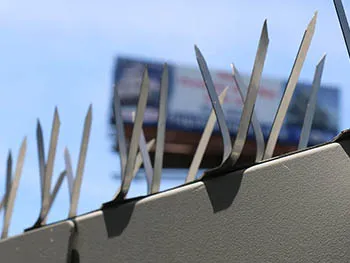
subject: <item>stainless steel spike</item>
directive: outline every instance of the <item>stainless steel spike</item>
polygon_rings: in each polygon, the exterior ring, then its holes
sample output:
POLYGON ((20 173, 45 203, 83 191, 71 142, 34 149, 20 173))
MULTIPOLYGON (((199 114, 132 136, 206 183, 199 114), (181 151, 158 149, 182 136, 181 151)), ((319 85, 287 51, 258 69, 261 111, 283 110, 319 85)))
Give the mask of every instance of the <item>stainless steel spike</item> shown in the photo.
POLYGON ((233 149, 231 155, 231 164, 234 165, 238 160, 240 156, 244 146, 248 132, 249 127, 253 112, 260 84, 260 81, 266 57, 269 42, 267 26, 267 22, 265 19, 263 26, 260 38, 257 52, 247 93, 242 113, 238 130, 236 138, 234 142, 233 149))
MULTIPOLYGON (((265 148, 265 144, 264 137, 260 124, 256 115, 256 111, 254 108, 251 121, 253 128, 256 140, 256 148, 257 148, 255 161, 258 162, 262 160, 265 148)), ((248 88, 245 84, 239 72, 232 62, 232 65, 231 63, 233 78, 235 82, 243 102, 247 99, 246 98, 248 88)))
POLYGON ((167 107, 168 93, 169 79, 168 66, 165 62, 161 79, 161 81, 158 116, 157 137, 155 154, 154 169, 154 173, 151 186, 151 193, 159 192, 160 186, 161 177, 163 162, 164 149, 165 139, 166 127, 167 107))
POLYGON ((206 87, 212 104, 213 109, 214 109, 220 130, 223 138, 223 142, 224 150, 223 157, 221 165, 223 165, 227 159, 229 159, 232 149, 230 134, 226 123, 224 114, 219 102, 219 101, 208 67, 203 55, 197 46, 195 44, 195 51, 198 64, 206 87))
MULTIPOLYGON (((66 176, 66 171, 62 171, 64 172, 61 172, 57 180, 53 190, 51 194, 50 202, 49 207, 49 211, 50 211, 55 200, 58 192, 61 187, 63 181, 65 176, 66 176)), ((43 224, 46 224, 47 216, 47 214, 43 221, 43 224)))
POLYGON ((39 168, 41 196, 41 201, 43 206, 44 198, 44 187, 45 167, 45 157, 44 142, 42 128, 39 119, 37 121, 37 127, 36 131, 37 143, 38 154, 39 168))
MULTIPOLYGON (((202 135, 194 156, 190 167, 185 181, 187 183, 194 181, 196 177, 199 168, 202 161, 203 156, 205 152, 216 123, 216 115, 214 109, 212 109, 205 128, 202 135)), ((219 100, 221 106, 223 103, 227 93, 228 87, 226 87, 219 96, 219 100)))
POLYGON ((39 226, 42 225, 42 221, 47 215, 49 211, 49 208, 51 196, 50 193, 52 176, 53 172, 54 162, 55 158, 58 139, 59 133, 60 123, 57 106, 54 113, 54 118, 52 126, 51 137, 48 158, 47 163, 45 168, 44 185, 44 198, 39 217, 35 225, 35 226, 39 226))
POLYGON ((287 85, 280 103, 279 107, 275 116, 267 143, 263 159, 267 159, 272 157, 281 128, 291 100, 293 94, 301 71, 304 62, 315 30, 315 26, 317 17, 317 13, 316 11, 306 30, 304 34, 303 39, 300 46, 291 72, 288 80, 287 85))
POLYGON ((308 104, 307 105, 305 116, 302 128, 298 147, 299 150, 307 147, 312 126, 313 119, 315 112, 317 100, 317 97, 318 91, 320 87, 323 70, 326 57, 326 55, 323 55, 323 56, 319 62, 316 67, 316 70, 314 76, 312 88, 311 93, 308 104))
MULTIPOLYGON (((6 213, 6 212, 8 205, 8 201, 11 188, 12 182, 12 156, 11 151, 9 151, 8 156, 7 162, 6 177, 6 185, 4 199, 4 217, 6 213)), ((5 221, 5 216, 4 218, 5 221)))
POLYGON ((79 199, 84 169, 88 146, 90 134, 92 119, 92 105, 89 106, 88 112, 85 118, 84 128, 79 157, 78 164, 76 172, 75 181, 74 179, 73 189, 70 208, 69 215, 70 218, 76 216, 78 203, 79 199))
MULTIPOLYGON (((146 175, 147 186, 147 190, 148 194, 150 194, 152 181, 153 174, 153 170, 151 161, 148 150, 147 149, 145 136, 143 130, 143 128, 141 131, 139 143, 139 149, 142 157, 146 175)), ((135 121, 135 112, 132 112, 132 119, 134 123, 135 121)))
POLYGON ((0 212, 2 208, 3 210, 4 208, 4 216, 6 213, 8 201, 8 197, 11 189, 12 179, 12 156, 11 151, 9 151, 8 156, 6 170, 6 177, 5 192, 0 204, 0 212))
POLYGON ((122 109, 120 99, 118 93, 118 89, 117 85, 115 85, 114 90, 114 109, 115 119, 117 134, 117 139, 120 158, 121 164, 121 181, 122 181, 125 175, 125 171, 127 159, 127 148, 126 143, 124 126, 122 114, 122 109))
POLYGON ((8 205, 5 213, 3 226, 1 238, 6 238, 8 235, 8 231, 12 215, 15 200, 19 183, 21 178, 24 161, 26 152, 27 144, 27 138, 25 137, 21 145, 16 165, 16 168, 10 191, 8 197, 8 205))
POLYGON ((148 97, 149 85, 149 80, 147 67, 144 72, 141 87, 137 108, 135 120, 133 127, 127 162, 126 167, 124 179, 123 179, 120 190, 114 198, 112 202, 117 200, 124 199, 127 194, 133 177, 133 173, 135 165, 136 157, 138 149, 139 142, 140 136, 142 129, 143 120, 147 102, 148 97))
POLYGON ((350 55, 350 30, 348 22, 346 16, 344 8, 341 0, 333 0, 337 14, 338 18, 341 28, 342 32, 345 42, 348 53, 349 57, 350 55))
POLYGON ((69 193, 70 197, 70 203, 72 199, 73 188, 74 182, 74 176, 72 167, 72 163, 70 154, 68 148, 65 148, 64 152, 65 168, 67 177, 69 193))

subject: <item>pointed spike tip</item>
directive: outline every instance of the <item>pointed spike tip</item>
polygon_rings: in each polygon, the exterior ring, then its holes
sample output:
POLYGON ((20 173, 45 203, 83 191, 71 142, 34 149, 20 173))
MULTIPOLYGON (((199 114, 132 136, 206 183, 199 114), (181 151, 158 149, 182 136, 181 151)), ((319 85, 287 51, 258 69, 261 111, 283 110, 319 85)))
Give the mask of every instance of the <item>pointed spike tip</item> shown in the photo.
POLYGON ((322 64, 325 60, 327 56, 327 53, 324 53, 318 63, 318 65, 322 64))
POLYGON ((262 36, 265 38, 267 43, 269 43, 269 36, 268 31, 267 20, 265 19, 263 26, 262 32, 262 36))
POLYGON ((85 119, 87 119, 91 117, 92 117, 92 102, 89 106, 85 119))
POLYGON ((60 119, 59 115, 58 108, 59 107, 55 106, 54 117, 54 119, 57 119, 59 124, 60 124, 60 119))
POLYGON ((201 52, 197 45, 194 45, 195 52, 197 57, 200 56, 202 56, 201 52))
POLYGON ((309 23, 308 28, 312 26, 313 28, 315 26, 317 19, 318 15, 318 11, 315 11, 313 16, 310 22, 309 23))

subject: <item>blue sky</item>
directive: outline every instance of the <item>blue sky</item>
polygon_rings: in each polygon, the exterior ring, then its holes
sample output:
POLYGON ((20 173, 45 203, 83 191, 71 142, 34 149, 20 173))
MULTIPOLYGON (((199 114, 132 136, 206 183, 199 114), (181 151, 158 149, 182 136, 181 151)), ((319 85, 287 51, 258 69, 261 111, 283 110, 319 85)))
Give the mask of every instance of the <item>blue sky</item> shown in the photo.
MULTIPOLYGON (((0 171, 5 172, 6 156, 9 148, 13 150, 15 159, 23 136, 28 136, 28 148, 22 177, 15 206, 10 234, 17 234, 34 223, 39 211, 39 180, 35 136, 36 119, 40 118, 43 126, 46 150, 48 145, 54 107, 58 105, 61 122, 61 129, 55 167, 55 178, 64 167, 63 152, 65 145, 71 150, 75 170, 82 132, 83 121, 89 104, 93 103, 93 124, 79 208, 80 214, 100 207, 101 203, 111 199, 119 186, 117 181, 111 179, 112 173, 118 171, 119 161, 110 150, 111 142, 108 136, 108 117, 114 59, 117 55, 130 55, 187 65, 196 66, 193 44, 198 44, 211 68, 228 70, 232 61, 243 72, 250 73, 253 64, 259 36, 264 18, 268 19, 270 43, 263 75, 284 78, 288 77, 304 31, 314 12, 319 11, 316 31, 300 78, 311 82, 315 67, 323 53, 328 53, 322 83, 339 85, 342 89, 341 114, 341 129, 348 128, 350 121, 345 117, 350 107, 344 102, 349 98, 350 64, 334 8, 331 0, 304 0, 282 1, 275 0, 227 1, 107 1, 37 1, 1 0, 0 5, 0 120, 2 124, 0 131, 0 171)), ((68 196, 65 182, 49 217, 49 222, 65 218, 68 212, 68 196)), ((146 188, 144 182, 136 181, 132 185, 131 196, 145 193, 146 188)), ((183 182, 179 180, 163 180, 162 190, 183 182)), ((4 175, 0 179, 0 187, 4 185, 4 175)), ((350 4, 343 3, 349 11, 350 4)))

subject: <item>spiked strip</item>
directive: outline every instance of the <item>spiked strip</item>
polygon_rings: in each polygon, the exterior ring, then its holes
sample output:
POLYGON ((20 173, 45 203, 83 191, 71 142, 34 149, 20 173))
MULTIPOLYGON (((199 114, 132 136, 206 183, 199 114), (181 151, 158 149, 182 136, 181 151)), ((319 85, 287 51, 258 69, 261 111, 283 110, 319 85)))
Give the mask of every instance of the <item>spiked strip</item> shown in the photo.
POLYGON ((222 162, 222 164, 229 159, 232 149, 231 141, 229 132, 228 128, 226 124, 225 117, 216 92, 214 84, 212 79, 206 62, 201 52, 197 46, 195 46, 195 51, 198 64, 206 87, 212 104, 213 109, 214 109, 220 130, 222 134, 223 140, 224 152, 222 162))
POLYGON ((114 113, 116 126, 117 134, 117 139, 120 158, 121 164, 121 172, 122 176, 121 177, 121 181, 122 181, 125 175, 125 171, 127 159, 127 148, 126 143, 124 126, 122 114, 121 104, 120 99, 118 93, 118 89, 117 85, 115 85, 114 90, 114 113))
POLYGON ((267 159, 272 157, 280 131, 292 97, 304 62, 315 30, 315 26, 317 17, 317 13, 316 11, 306 30, 304 34, 303 39, 300 46, 291 72, 288 80, 287 85, 280 103, 279 107, 275 116, 267 143, 263 159, 267 159))
MULTIPOLYGON (((258 162, 262 160, 265 148, 265 144, 264 137, 260 124, 256 115, 256 113, 255 109, 254 109, 251 120, 256 140, 256 146, 257 148, 256 157, 255 161, 258 162)), ((243 104, 246 99, 247 92, 248 88, 245 84, 239 72, 236 67, 232 63, 231 65, 233 77, 241 97, 243 104)))
POLYGON ((152 179, 151 189, 150 193, 154 193, 159 192, 162 169, 163 164, 164 146, 165 142, 166 122, 167 111, 168 89, 168 85, 169 79, 168 68, 167 64, 164 64, 163 73, 162 72, 161 82, 158 117, 157 135, 156 144, 155 156, 154 167, 154 173, 152 179))
MULTIPOLYGON (((187 183, 194 181, 196 177, 199 168, 208 144, 216 123, 216 117, 214 109, 212 109, 205 128, 202 135, 194 156, 185 181, 187 183)), ((223 103, 227 93, 228 87, 226 87, 219 96, 219 100, 221 106, 223 103)))
POLYGON ((79 157, 78 164, 76 172, 75 180, 74 181, 72 195, 70 208, 69 215, 70 218, 76 216, 78 203, 79 199, 81 186, 82 182, 86 158, 88 146, 90 134, 92 121, 92 105, 90 105, 87 114, 85 118, 84 127, 79 157))
POLYGON ((250 123, 253 113, 256 100, 258 93, 262 73, 266 57, 269 41, 267 27, 267 22, 265 19, 263 26, 260 38, 257 52, 248 89, 244 105, 238 130, 231 155, 231 159, 230 163, 233 165, 237 162, 242 152, 246 139, 248 132, 250 123))
POLYGON ((350 55, 350 30, 348 22, 346 16, 344 8, 341 0, 333 0, 336 10, 338 18, 341 28, 342 32, 345 42, 348 53, 349 57, 350 55))
POLYGON ((125 175, 122 182, 120 190, 114 198, 112 202, 118 200, 123 200, 126 196, 129 190, 131 182, 133 178, 133 174, 140 137, 142 129, 142 125, 148 97, 149 85, 149 81, 148 72, 147 68, 145 68, 139 97, 135 120, 133 128, 129 150, 127 162, 126 166, 125 175))
MULTIPOLYGON (((150 194, 152 181, 153 174, 153 170, 150 157, 147 148, 145 136, 143 129, 141 131, 139 143, 139 149, 142 157, 146 175, 147 187, 148 194, 150 194)), ((134 123, 135 121, 135 112, 132 112, 132 119, 134 123)))
POLYGON ((5 213, 3 226, 1 238, 7 238, 8 234, 8 231, 12 215, 15 200, 19 183, 21 178, 24 161, 26 152, 27 144, 27 138, 25 137, 21 145, 16 165, 16 168, 12 184, 11 183, 11 188, 8 197, 8 201, 7 208, 5 213))
POLYGON ((316 107, 318 90, 319 90, 323 71, 326 55, 323 55, 323 56, 319 62, 316 67, 316 70, 314 76, 312 88, 311 93, 308 104, 307 105, 306 111, 299 142, 298 148, 299 150, 307 147, 310 135, 311 129, 316 107))

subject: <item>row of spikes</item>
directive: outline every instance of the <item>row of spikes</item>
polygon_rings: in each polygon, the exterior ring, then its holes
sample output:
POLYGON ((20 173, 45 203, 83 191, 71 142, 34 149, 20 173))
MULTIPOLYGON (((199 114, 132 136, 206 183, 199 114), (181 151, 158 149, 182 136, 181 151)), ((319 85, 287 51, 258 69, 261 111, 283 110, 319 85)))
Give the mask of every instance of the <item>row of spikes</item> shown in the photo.
MULTIPOLYGON (((231 64, 233 80, 237 85, 244 105, 237 135, 232 145, 231 140, 221 105, 222 106, 228 87, 218 96, 215 89, 207 64, 199 48, 195 46, 197 61, 207 90, 211 100, 213 109, 204 130, 186 178, 186 183, 195 180, 197 172, 216 122, 218 122, 223 139, 224 150, 222 162, 220 166, 205 172, 201 177, 220 172, 225 172, 232 169, 240 156, 247 137, 249 126, 252 125, 257 143, 256 162, 272 157, 279 133, 311 42, 316 22, 317 14, 316 12, 305 32, 282 98, 276 114, 266 146, 260 125, 254 112, 254 108, 267 51, 269 41, 266 20, 264 23, 260 37, 258 49, 249 84, 245 85, 236 67, 231 64)), ((147 67, 144 72, 136 112, 133 117, 134 123, 130 145, 127 150, 122 117, 120 100, 118 96, 117 86, 115 86, 114 101, 114 110, 116 121, 118 146, 121 158, 122 183, 111 203, 125 199, 132 181, 143 162, 145 168, 149 195, 159 191, 162 168, 166 122, 166 109, 168 93, 168 69, 166 63, 162 73, 157 134, 157 138, 146 142, 142 128, 144 111, 146 107, 149 85, 147 67), (149 151, 156 144, 156 154, 154 168, 150 162, 149 151)), ((39 162, 41 193, 41 207, 39 216, 32 229, 44 225, 50 209, 64 178, 67 177, 70 197, 70 209, 68 217, 76 216, 91 126, 92 116, 92 108, 91 105, 85 119, 84 129, 76 175, 74 177, 68 148, 64 150, 65 170, 61 172, 52 192, 50 192, 52 175, 60 124, 57 108, 55 111, 51 134, 50 146, 47 161, 45 161, 44 145, 41 126, 39 120, 37 127, 37 141, 39 162)), ((17 190, 21 176, 25 156, 27 139, 25 138, 21 145, 14 175, 12 179, 12 157, 10 152, 7 163, 6 182, 5 194, 0 204, 0 209, 4 209, 4 220, 2 238, 6 238, 7 236, 17 190)), ((298 149, 306 148, 314 115, 318 89, 319 90, 325 59, 325 54, 316 67, 313 83, 300 138, 298 149)))
MULTIPOLYGON (((90 134, 92 119, 92 105, 90 105, 85 119, 82 142, 81 143, 79 158, 75 176, 74 176, 70 154, 67 147, 64 151, 65 169, 60 174, 51 192, 52 178, 54 165, 59 134, 60 122, 59 116, 57 108, 55 109, 50 141, 49 150, 47 160, 45 160, 45 156, 43 134, 42 127, 38 119, 36 132, 38 152, 40 182, 41 198, 41 206, 39 215, 37 220, 32 228, 36 228, 46 224, 47 217, 65 177, 67 177, 70 203, 70 207, 68 217, 72 217, 76 216, 85 163, 90 134)), ((21 145, 18 156, 14 175, 12 175, 12 156, 11 151, 9 151, 6 168, 6 180, 5 193, 0 204, 0 210, 3 210, 4 216, 1 238, 3 239, 7 237, 15 200, 22 173, 22 169, 24 163, 27 145, 27 138, 25 137, 21 145)))
MULTIPOLYGON (((189 169, 185 183, 195 180, 201 162, 216 122, 218 122, 222 137, 224 148, 222 161, 220 166, 204 172, 203 176, 218 173, 223 173, 234 168, 236 163, 242 152, 247 137, 249 126, 253 127, 257 145, 256 162, 264 160, 272 157, 279 134, 294 91, 314 33, 317 16, 316 11, 305 32, 289 78, 272 126, 266 146, 260 124, 254 112, 254 108, 267 51, 269 40, 266 19, 263 25, 256 57, 248 88, 244 83, 237 68, 232 63, 232 81, 237 84, 244 105, 238 130, 234 143, 232 144, 222 107, 228 88, 224 89, 218 97, 206 62, 199 48, 195 46, 196 57, 205 85, 210 97, 213 109, 210 115, 189 169)), ((134 116, 134 124, 128 152, 127 151, 120 99, 118 95, 118 84, 114 90, 114 114, 116 126, 118 145, 121 163, 121 185, 114 198, 108 205, 125 199, 132 181, 135 175, 134 171, 138 150, 141 155, 137 156, 143 160, 148 188, 148 194, 153 194, 159 192, 164 146, 168 84, 168 68, 165 63, 161 79, 158 117, 157 138, 152 140, 147 143, 142 128, 144 113, 146 107, 149 85, 147 66, 146 65, 141 84, 139 98, 134 116), (154 168, 153 170, 148 151, 153 147, 156 143, 154 168)), ((298 149, 302 149, 307 147, 317 100, 317 94, 319 89, 326 56, 324 55, 316 67, 310 98, 308 103, 299 143, 298 149)))

